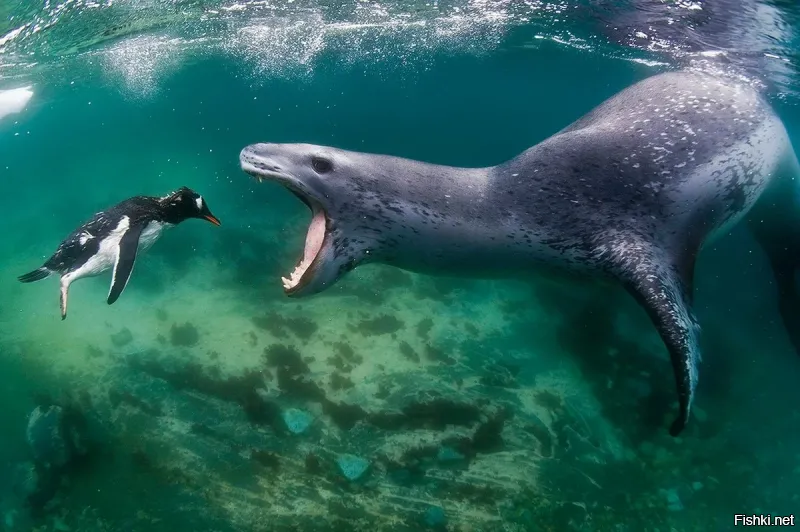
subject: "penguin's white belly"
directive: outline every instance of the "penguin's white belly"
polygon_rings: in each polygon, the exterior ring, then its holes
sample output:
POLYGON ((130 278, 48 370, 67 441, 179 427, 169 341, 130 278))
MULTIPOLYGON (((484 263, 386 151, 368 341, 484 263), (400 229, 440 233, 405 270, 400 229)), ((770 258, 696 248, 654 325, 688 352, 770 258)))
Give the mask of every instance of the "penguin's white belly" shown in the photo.
MULTIPOLYGON (((84 263, 81 267, 69 274, 70 281, 80 278, 95 276, 113 268, 116 262, 119 251, 119 244, 122 237, 128 229, 127 216, 113 231, 100 242, 99 249, 97 253, 84 263)), ((172 224, 150 221, 140 235, 137 249, 137 253, 147 251, 158 239, 165 228, 172 227, 172 224)))
POLYGON ((98 251, 83 264, 79 268, 68 274, 68 278, 70 282, 79 278, 96 276, 114 267, 118 254, 119 244, 122 237, 129 228, 128 217, 123 217, 118 226, 113 230, 104 238, 100 242, 98 251))

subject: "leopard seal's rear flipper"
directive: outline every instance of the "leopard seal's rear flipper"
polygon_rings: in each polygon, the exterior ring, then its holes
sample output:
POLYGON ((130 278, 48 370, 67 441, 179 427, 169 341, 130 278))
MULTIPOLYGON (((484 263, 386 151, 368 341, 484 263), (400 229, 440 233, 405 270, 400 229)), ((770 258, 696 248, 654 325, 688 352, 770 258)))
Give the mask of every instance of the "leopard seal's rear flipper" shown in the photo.
POLYGON ((698 378, 698 366, 701 357, 698 343, 700 328, 693 310, 693 281, 694 253, 671 252, 665 247, 655 246, 642 236, 631 234, 605 235, 604 242, 598 246, 598 258, 608 265, 608 270, 628 291, 645 310, 655 326, 665 345, 669 354, 676 382, 679 402, 679 413, 670 428, 670 434, 676 436, 683 430, 689 420, 698 378))

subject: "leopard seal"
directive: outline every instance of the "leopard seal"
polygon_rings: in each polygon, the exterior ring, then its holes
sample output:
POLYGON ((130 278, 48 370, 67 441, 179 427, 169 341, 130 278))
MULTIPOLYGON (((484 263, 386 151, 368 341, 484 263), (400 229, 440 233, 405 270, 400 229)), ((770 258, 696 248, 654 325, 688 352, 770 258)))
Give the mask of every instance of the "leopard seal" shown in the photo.
POLYGON ((794 275, 800 255, 800 170, 784 125, 758 90, 738 81, 693 71, 663 72, 637 82, 603 102, 575 122, 509 160, 484 168, 458 168, 390 156, 350 151, 319 145, 255 143, 240 151, 240 168, 260 181, 275 181, 297 195, 312 211, 303 257, 283 283, 287 295, 299 297, 321 292, 358 265, 377 261, 415 272, 482 277, 529 275, 539 266, 550 266, 620 282, 649 314, 669 353, 677 386, 679 411, 669 430, 674 437, 681 433, 689 420, 698 379, 700 329, 693 308, 693 273, 697 255, 706 244, 741 221, 749 225, 771 262, 778 289, 778 305, 794 346, 800 350, 800 304, 794 275))

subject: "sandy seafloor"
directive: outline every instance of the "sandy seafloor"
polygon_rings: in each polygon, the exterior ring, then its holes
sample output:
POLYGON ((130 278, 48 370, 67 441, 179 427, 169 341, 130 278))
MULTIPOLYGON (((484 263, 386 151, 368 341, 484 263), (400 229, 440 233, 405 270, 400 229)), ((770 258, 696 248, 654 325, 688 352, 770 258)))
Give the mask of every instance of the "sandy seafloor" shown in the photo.
MULTIPOLYGON (((38 530, 419 530, 434 527, 443 509, 447 530, 726 530, 734 513, 788 513, 795 507, 798 459, 796 389, 800 367, 777 320, 764 260, 745 235, 736 234, 711 247, 698 263, 697 296, 705 352, 695 418, 680 439, 669 438, 666 430, 676 411, 674 380, 664 347, 643 312, 619 288, 537 275, 526 281, 469 281, 413 275, 380 265, 360 268, 322 296, 296 301, 282 296, 279 278, 295 264, 309 216, 284 190, 251 182, 234 167, 241 134, 213 133, 200 150, 180 121, 162 115, 164 108, 138 107, 167 124, 154 134, 142 117, 108 117, 111 137, 58 146, 43 109, 33 129, 54 152, 42 160, 11 156, 0 270, 2 397, 0 465, 8 477, 26 458, 25 425, 36 394, 69 392, 87 401, 108 432, 105 447, 90 463, 71 475, 38 530), (22 286, 15 277, 38 266, 72 227, 97 209, 134 193, 160 194, 185 183, 201 191, 224 224, 219 229, 195 220, 171 230, 137 264, 127 290, 114 306, 104 304, 110 275, 76 282, 71 288, 67 321, 59 320, 57 280, 22 286), (335 461, 346 453, 368 460, 371 468, 356 481, 347 481, 335 461), (303 434, 287 433, 280 414, 294 407, 314 417, 303 434), (133 121, 127 144, 122 142, 125 120, 133 121)), ((454 108, 441 107, 433 130, 474 139, 466 147, 417 139, 411 149, 390 148, 402 133, 377 128, 371 149, 454 164, 480 149, 490 128, 462 132, 454 108)), ((353 83, 340 115, 325 118, 350 129, 336 137, 338 145, 358 149, 356 131, 371 119, 348 126, 342 120, 377 83, 391 93, 381 105, 416 104, 429 97, 373 80, 353 83)), ((577 116, 602 98, 593 88, 574 89, 569 73, 551 76, 548 95, 572 89, 551 104, 577 116)), ((270 135, 326 141, 312 119, 327 102, 318 103, 294 128, 273 126, 270 135)), ((8 481, 0 499, 7 530, 31 530, 8 481)), ((605 96, 645 71, 622 67, 609 73, 597 66, 600 80, 624 73, 623 79, 600 85, 605 96)), ((535 135, 546 136, 564 119, 542 116, 535 135)), ((412 114, 404 131, 411 140, 427 110, 412 114)), ((84 97, 78 94, 50 107, 62 111, 84 97)), ((113 107, 109 104, 86 120, 98 124, 113 107)), ((495 158, 526 142, 521 138, 495 151, 495 158)), ((250 141, 263 140, 249 116, 250 141)), ((521 111, 511 105, 499 111, 510 117, 521 111)), ((97 134, 101 126, 75 124, 97 134)), ((222 110, 209 123, 225 123, 222 110)))

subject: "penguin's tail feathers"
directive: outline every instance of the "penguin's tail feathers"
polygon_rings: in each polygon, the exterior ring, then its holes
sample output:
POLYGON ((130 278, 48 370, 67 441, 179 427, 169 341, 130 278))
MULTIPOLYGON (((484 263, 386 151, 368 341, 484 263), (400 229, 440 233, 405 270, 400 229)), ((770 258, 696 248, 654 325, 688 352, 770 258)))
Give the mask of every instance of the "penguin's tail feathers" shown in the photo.
POLYGON ((38 281, 46 278, 50 276, 52 272, 48 268, 40 267, 40 268, 25 274, 18 277, 19 281, 24 283, 28 283, 38 281))

